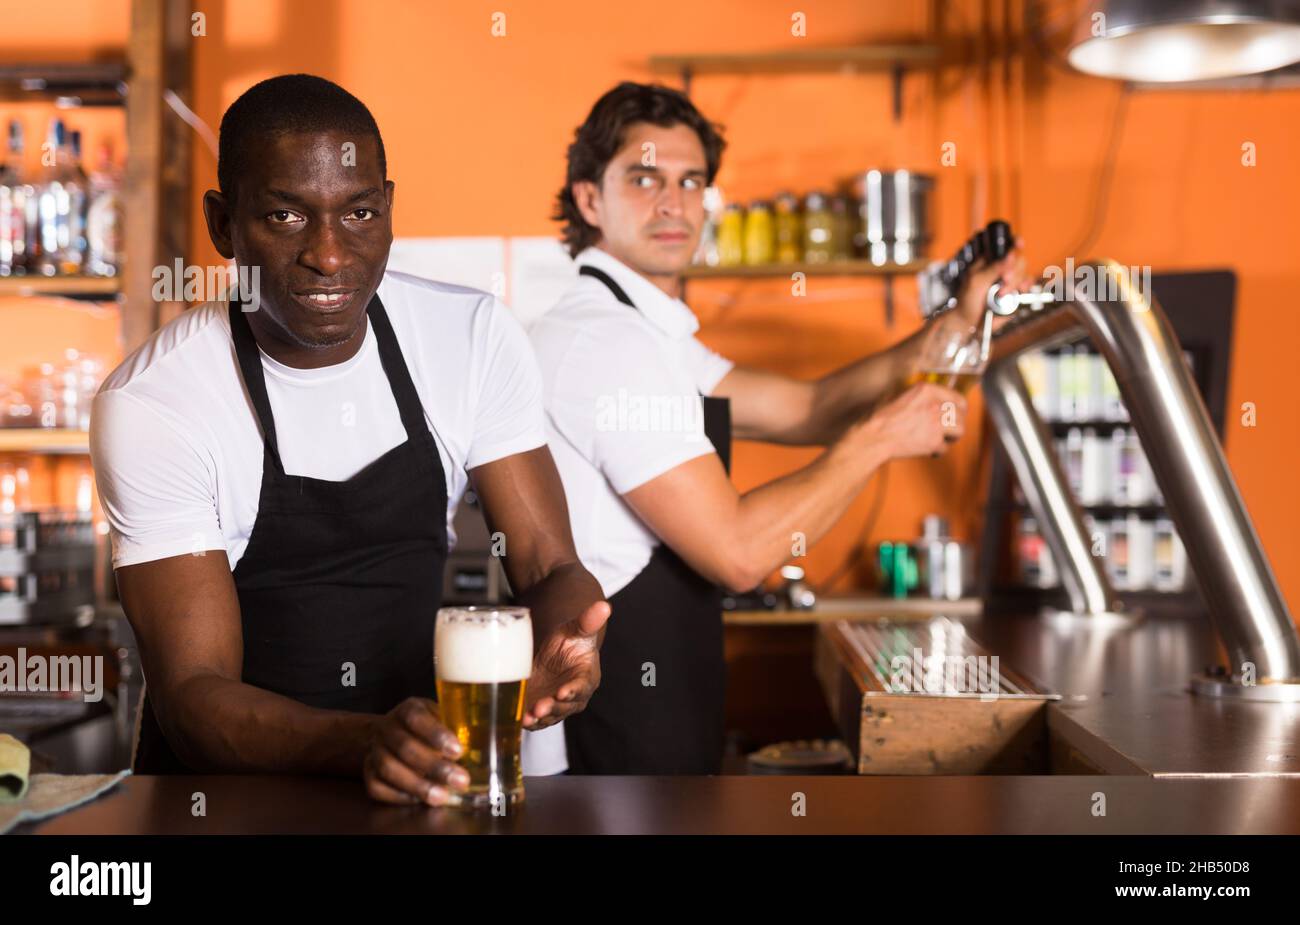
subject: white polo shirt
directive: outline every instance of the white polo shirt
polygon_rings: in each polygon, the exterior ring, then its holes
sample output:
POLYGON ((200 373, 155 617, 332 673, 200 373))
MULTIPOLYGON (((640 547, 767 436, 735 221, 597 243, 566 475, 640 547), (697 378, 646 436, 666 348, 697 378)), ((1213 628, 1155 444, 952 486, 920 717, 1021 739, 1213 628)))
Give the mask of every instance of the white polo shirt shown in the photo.
POLYGON ((577 553, 609 597, 615 595, 643 570, 660 540, 623 500, 622 495, 689 460, 715 451, 704 433, 701 394, 708 395, 735 365, 703 345, 695 335, 699 323, 689 308, 604 251, 590 247, 579 254, 575 262, 602 270, 622 288, 637 308, 622 304, 601 280, 583 275, 529 330, 542 375, 548 440, 565 488, 577 553))
MULTIPOLYGON (((616 594, 644 569, 660 540, 624 501, 621 495, 685 462, 715 450, 703 432, 702 394, 709 395, 734 364, 704 346, 695 336, 699 323, 689 308, 604 251, 590 247, 579 254, 575 263, 601 269, 621 287, 637 308, 622 304, 601 280, 581 274, 557 304, 528 328, 542 374, 548 441, 565 489, 576 549, 583 564, 599 582, 607 598, 616 594)), ((566 756, 563 722, 534 734, 530 743, 533 759, 552 767, 566 756)))

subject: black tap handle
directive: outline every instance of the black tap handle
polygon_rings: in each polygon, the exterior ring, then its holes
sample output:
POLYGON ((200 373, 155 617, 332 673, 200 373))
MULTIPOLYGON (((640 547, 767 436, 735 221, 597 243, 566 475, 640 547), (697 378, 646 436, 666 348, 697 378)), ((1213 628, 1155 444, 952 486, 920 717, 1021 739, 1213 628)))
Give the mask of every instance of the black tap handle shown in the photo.
POLYGON ((982 260, 992 263, 1000 260, 1008 254, 1014 245, 1014 237, 1010 224, 1002 220, 992 220, 986 227, 975 232, 971 237, 938 272, 937 278, 942 290, 946 290, 950 299, 955 298, 966 274, 977 261, 982 260))
POLYGON ((993 262, 1003 259, 1010 251, 1014 245, 1014 239, 1009 223, 1001 220, 992 220, 986 227, 983 233, 984 243, 984 255, 989 262, 993 262))

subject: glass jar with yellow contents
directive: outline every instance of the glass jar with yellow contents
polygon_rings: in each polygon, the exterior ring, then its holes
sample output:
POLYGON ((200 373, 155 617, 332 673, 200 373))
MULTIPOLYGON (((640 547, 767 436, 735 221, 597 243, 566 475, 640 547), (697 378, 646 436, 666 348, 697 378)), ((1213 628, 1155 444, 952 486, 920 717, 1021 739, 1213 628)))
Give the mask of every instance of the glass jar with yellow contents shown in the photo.
POLYGON ((726 205, 718 225, 716 242, 718 262, 719 266, 728 267, 741 266, 744 262, 744 229, 745 217, 743 208, 738 203, 731 203, 726 205))
POLYGON ((775 248, 775 259, 778 263, 791 264, 800 262, 803 258, 803 246, 802 217, 800 213, 798 199, 792 194, 787 192, 779 195, 775 201, 774 224, 775 248))
POLYGON ((803 220, 804 258, 808 263, 826 263, 833 259, 833 238, 832 215, 826 198, 821 192, 811 192, 805 199, 803 220))
POLYGON ((775 255, 775 231, 771 204, 763 199, 751 203, 745 217, 744 228, 744 263, 749 266, 760 266, 772 263, 775 255))

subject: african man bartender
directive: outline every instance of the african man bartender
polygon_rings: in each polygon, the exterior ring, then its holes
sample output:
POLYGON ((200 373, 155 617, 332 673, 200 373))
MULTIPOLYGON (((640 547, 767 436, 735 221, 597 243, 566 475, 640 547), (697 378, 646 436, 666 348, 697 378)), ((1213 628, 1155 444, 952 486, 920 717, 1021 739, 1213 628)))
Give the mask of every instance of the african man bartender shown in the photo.
POLYGON ((199 304, 159 330, 109 376, 94 400, 91 454, 111 535, 114 568, 123 606, 139 643, 146 683, 134 766, 139 773, 268 772, 359 776, 375 800, 442 805, 469 784, 455 736, 440 722, 434 701, 433 632, 454 509, 469 482, 480 497, 489 526, 507 537, 505 569, 519 600, 533 609, 535 653, 524 720, 526 730, 542 729, 581 709, 599 681, 598 643, 610 606, 575 554, 558 475, 545 443, 538 373, 524 333, 508 311, 489 294, 387 271, 394 192, 378 128, 364 104, 333 83, 307 75, 284 75, 249 88, 227 111, 221 124, 217 189, 203 199, 209 235, 221 257, 259 271, 260 286, 240 299, 199 304))
MULTIPOLYGON (((614 607, 601 650, 602 683, 583 712, 537 735, 547 750, 565 753, 570 774, 711 774, 720 771, 723 753, 724 672, 720 587, 748 591, 793 555, 796 534, 811 545, 825 534, 877 469, 890 459, 937 455, 962 434, 966 402, 959 393, 928 383, 897 392, 916 364, 923 333, 811 382, 735 365, 697 340, 698 321, 682 299, 682 274, 696 250, 704 221, 703 191, 716 177, 724 142, 719 132, 681 92, 627 81, 601 96, 574 135, 557 210, 566 247, 578 266, 578 281, 528 330, 543 373, 549 441, 565 486, 578 551, 614 607), (826 448, 811 464, 740 495, 728 479, 732 435, 745 439, 826 448)), ((996 265, 975 267, 956 311, 978 319, 988 286, 1023 287, 1019 250, 996 265)))

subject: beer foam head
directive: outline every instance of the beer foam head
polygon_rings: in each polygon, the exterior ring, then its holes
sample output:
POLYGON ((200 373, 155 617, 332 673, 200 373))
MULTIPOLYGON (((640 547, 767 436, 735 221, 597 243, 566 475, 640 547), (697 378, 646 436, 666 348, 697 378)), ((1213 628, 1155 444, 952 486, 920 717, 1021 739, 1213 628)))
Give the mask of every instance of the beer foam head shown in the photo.
POLYGON ((487 683, 526 680, 531 674, 533 650, 531 622, 522 608, 448 608, 440 612, 435 633, 435 667, 437 676, 443 681, 465 683, 487 683))

